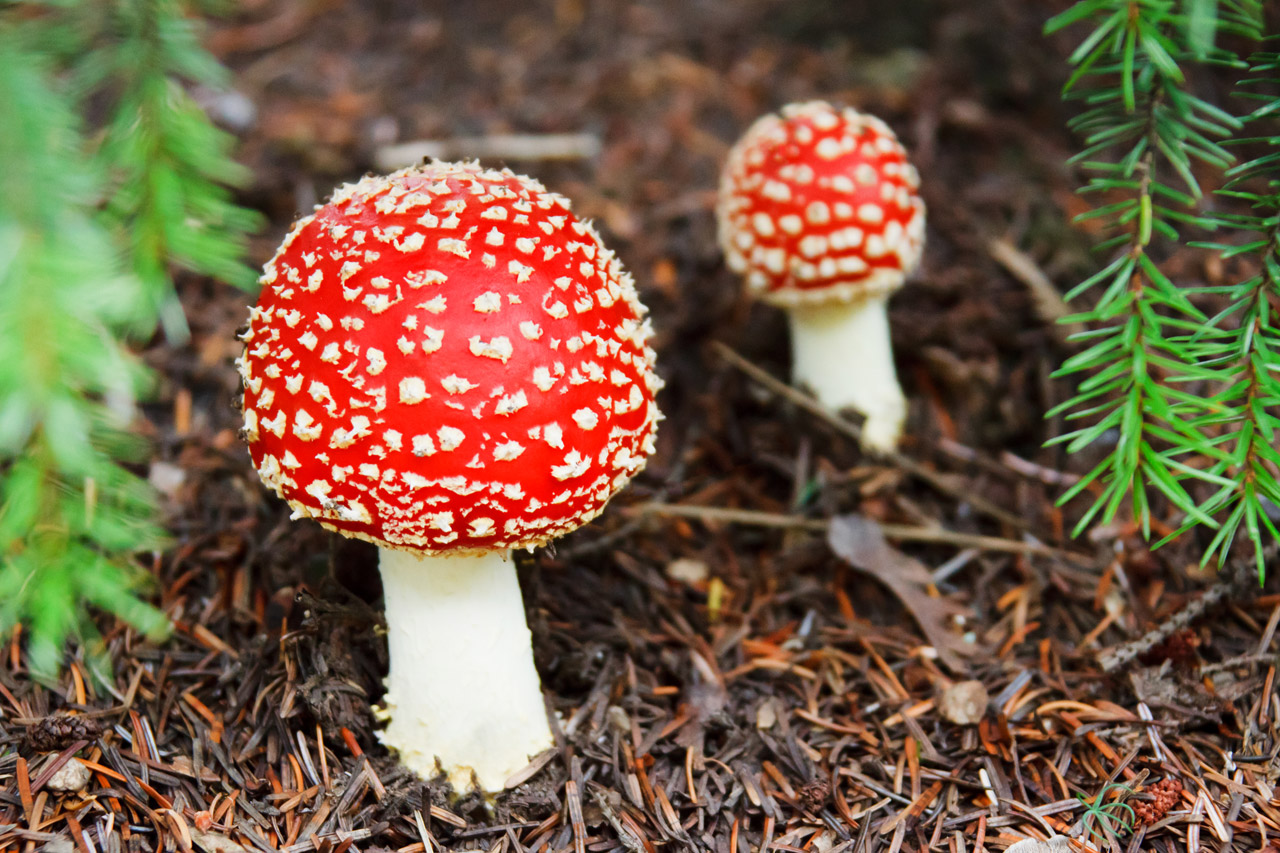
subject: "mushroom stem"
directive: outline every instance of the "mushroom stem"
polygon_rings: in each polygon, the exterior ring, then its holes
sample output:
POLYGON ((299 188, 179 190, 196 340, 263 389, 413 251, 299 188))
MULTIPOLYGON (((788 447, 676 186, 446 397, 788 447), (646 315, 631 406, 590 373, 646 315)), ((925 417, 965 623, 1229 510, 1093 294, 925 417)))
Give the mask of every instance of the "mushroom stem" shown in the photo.
POLYGON ((905 400, 896 376, 889 334, 886 299, 872 298, 849 303, 789 307, 788 312, 791 326, 794 383, 808 386, 823 405, 835 410, 851 407, 866 416, 862 431, 862 446, 871 451, 888 452, 895 450, 901 434, 906 411, 905 400))
POLYGON ((514 562, 507 551, 478 556, 421 556, 409 551, 381 548, 380 571, 383 582, 390 662, 384 704, 390 721, 379 738, 398 753, 404 764, 427 780, 437 774, 437 762, 459 794, 476 785, 483 791, 499 791, 511 776, 526 766, 531 756, 553 746, 514 562))

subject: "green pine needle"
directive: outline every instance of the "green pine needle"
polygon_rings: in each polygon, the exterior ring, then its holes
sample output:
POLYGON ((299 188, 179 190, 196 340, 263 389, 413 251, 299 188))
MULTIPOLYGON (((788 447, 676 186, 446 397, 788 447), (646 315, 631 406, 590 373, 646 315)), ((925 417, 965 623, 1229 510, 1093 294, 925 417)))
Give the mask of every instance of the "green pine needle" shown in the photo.
POLYGON ((200 46, 195 29, 176 0, 116 0, 95 41, 96 47, 81 60, 82 78, 102 78, 105 87, 116 95, 113 114, 97 154, 111 191, 107 215, 130 249, 131 266, 150 294, 152 312, 159 315, 168 339, 181 343, 188 333, 169 270, 174 265, 251 290, 258 275, 242 262, 248 233, 258 225, 257 215, 234 204, 225 186, 243 184, 248 174, 228 156, 231 139, 212 125, 184 89, 184 81, 219 86, 226 73, 200 46))
MULTIPOLYGON (((1280 290, 1280 153, 1268 153, 1237 165, 1231 149, 1244 143, 1242 129, 1280 114, 1276 95, 1280 54, 1261 54, 1246 61, 1219 46, 1221 34, 1258 40, 1265 34, 1260 0, 1084 0, 1047 22, 1048 33, 1084 23, 1090 27, 1069 60, 1075 67, 1063 95, 1088 105, 1070 124, 1083 138, 1083 150, 1072 159, 1090 176, 1081 191, 1106 200, 1080 218, 1100 221, 1109 233, 1100 244, 1116 258, 1069 293, 1069 300, 1091 295, 1093 307, 1069 319, 1091 325, 1085 349, 1068 359, 1056 375, 1078 376, 1077 393, 1053 411, 1080 425, 1058 439, 1073 453, 1106 441, 1106 455, 1062 500, 1090 496, 1075 533, 1096 522, 1110 522, 1125 505, 1148 534, 1156 508, 1183 518, 1175 536, 1200 527, 1208 532, 1204 560, 1224 560, 1243 529, 1263 573, 1264 544, 1276 536, 1278 454, 1274 440, 1280 417, 1280 337, 1273 313, 1280 290), (1263 272, 1235 285, 1211 288, 1172 282, 1158 260, 1184 241, 1187 230, 1231 234, 1231 242, 1189 245, 1214 248, 1225 258, 1252 256, 1263 272), (1188 76, 1205 67, 1248 70, 1246 93, 1260 104, 1243 118, 1192 93, 1188 76), (1200 178, 1215 172, 1227 183, 1220 193, 1233 212, 1205 212, 1200 178), (1207 318, 1195 298, 1212 295, 1229 306, 1207 318)), ((1280 134, 1249 137, 1250 145, 1280 148, 1280 134)))
POLYGON ((100 3, 0 8, 0 239, 0 427, 0 634, 22 625, 32 675, 51 680, 63 664, 68 640, 78 640, 93 672, 106 672, 92 612, 107 611, 153 638, 168 632, 168 618, 136 595, 151 581, 135 556, 163 546, 152 489, 125 466, 145 458, 147 447, 136 436, 136 398, 152 381, 127 344, 133 336, 150 337, 161 320, 172 337, 186 332, 170 272, 176 266, 248 287, 253 277, 241 261, 248 231, 257 218, 234 204, 225 186, 244 177, 228 155, 230 141, 210 124, 183 89, 183 80, 217 85, 224 73, 200 47, 180 4, 171 0, 110 0, 100 3), (79 118, 91 102, 103 126, 85 129, 79 118))

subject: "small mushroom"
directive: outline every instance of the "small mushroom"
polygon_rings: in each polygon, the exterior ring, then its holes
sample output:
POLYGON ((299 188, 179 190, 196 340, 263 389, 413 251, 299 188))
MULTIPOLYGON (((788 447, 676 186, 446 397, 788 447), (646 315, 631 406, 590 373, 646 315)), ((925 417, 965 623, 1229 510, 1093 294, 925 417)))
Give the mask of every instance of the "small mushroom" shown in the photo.
POLYGON ((917 266, 923 252, 925 208, 917 193, 919 178, 892 130, 877 117, 815 101, 790 105, 757 120, 731 150, 722 175, 717 208, 720 243, 730 268, 743 275, 752 295, 787 309, 791 323, 794 382, 811 387, 821 402, 835 409, 852 407, 866 417, 862 441, 869 450, 890 451, 898 444, 907 407, 894 369, 886 311, 887 299, 917 266))
POLYGON ((511 551, 532 549, 591 520, 646 462, 659 418, 649 323, 629 275, 588 224, 573 217, 567 201, 531 179, 470 164, 435 163, 349 184, 295 225, 264 272, 262 295, 243 337, 244 434, 261 479, 290 504, 296 517, 312 518, 330 530, 379 544, 390 657, 385 704, 390 722, 381 737, 411 769, 428 778, 442 767, 456 789, 497 790, 535 754, 553 745, 511 551))

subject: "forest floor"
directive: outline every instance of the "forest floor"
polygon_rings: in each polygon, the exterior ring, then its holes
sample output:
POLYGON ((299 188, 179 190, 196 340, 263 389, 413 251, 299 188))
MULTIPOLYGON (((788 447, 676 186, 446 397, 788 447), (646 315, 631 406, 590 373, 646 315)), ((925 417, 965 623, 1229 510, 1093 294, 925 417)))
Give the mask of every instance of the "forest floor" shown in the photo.
MULTIPOLYGON (((489 802, 411 776, 379 745, 373 713, 385 667, 375 552, 298 521, 261 487, 237 434, 237 330, 253 297, 201 279, 181 282, 193 338, 180 346, 157 341, 146 353, 163 382, 146 415, 156 451, 147 473, 163 494, 174 547, 154 560, 157 602, 176 619, 173 637, 157 645, 107 623, 115 684, 104 688, 76 662, 55 689, 30 681, 16 636, 0 667, 0 847, 28 851, 498 851, 983 851, 1062 834, 1074 850, 1251 851, 1280 848, 1280 705, 1275 682, 1280 593, 1203 570, 1191 536, 1154 551, 1123 521, 1068 537, 1079 508, 1054 503, 1091 461, 1044 445, 1064 424, 1044 417, 1071 389, 1050 375, 1072 349, 1053 322, 1056 297, 1096 267, 1088 231, 1068 223, 1081 210, 1060 88, 1071 40, 1041 36, 1047 9, 1015 0, 950 0, 849 3, 682 0, 417 3, 406 0, 250 0, 210 30, 209 46, 234 72, 231 95, 201 95, 213 115, 240 138, 239 156, 256 176, 241 198, 270 221, 251 248, 254 264, 266 260, 294 217, 361 172, 411 163, 393 144, 436 139, 456 158, 488 143, 503 162, 569 197, 631 269, 653 314, 666 417, 649 467, 598 521, 521 565, 537 663, 557 718, 557 749, 538 758, 524 783, 489 802), (892 337, 911 409, 902 454, 887 461, 863 455, 851 427, 785 391, 789 359, 783 315, 746 299, 716 249, 713 209, 718 170, 728 147, 756 116, 787 102, 818 97, 877 112, 897 130, 921 173, 930 220, 924 268, 891 303, 892 337), (507 135, 571 134, 554 157, 525 158, 507 135)), ((1167 259, 1174 278, 1212 280, 1225 272, 1194 251, 1167 259)))

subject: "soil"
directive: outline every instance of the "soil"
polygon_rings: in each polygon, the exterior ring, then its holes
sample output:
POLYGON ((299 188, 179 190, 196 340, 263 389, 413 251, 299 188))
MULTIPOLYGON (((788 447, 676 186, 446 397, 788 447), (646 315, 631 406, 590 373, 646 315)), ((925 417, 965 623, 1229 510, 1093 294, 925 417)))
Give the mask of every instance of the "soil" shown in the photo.
MULTIPOLYGON (((1275 639, 1280 593, 1200 569, 1192 536, 1153 551, 1125 520, 1068 536, 1081 508, 1054 503, 1091 460, 1045 444, 1064 424, 1044 417, 1071 389, 1051 374, 1071 350, 1032 278, 1039 272, 1064 292, 1095 268, 1089 231, 1069 221, 1083 209, 1060 90, 1073 35, 1045 38, 1041 26, 1056 7, 1008 0, 904 0, 866 3, 559 0, 441 2, 252 0, 210 28, 208 45, 234 71, 231 93, 200 95, 212 114, 239 138, 238 156, 255 175, 240 197, 268 220, 251 249, 255 264, 268 258, 295 215, 389 156, 388 146, 405 141, 585 133, 601 146, 589 157, 494 158, 570 197, 632 271, 652 312, 664 388, 658 454, 600 520, 520 563, 538 667, 556 717, 557 749, 540 757, 526 782, 490 801, 409 774, 378 743, 373 713, 386 665, 374 550, 297 521, 261 487, 237 436, 236 335, 252 296, 194 277, 179 282, 193 333, 188 344, 153 343, 145 355, 164 381, 145 413, 173 546, 154 561, 155 599, 175 620, 174 636, 157 645, 104 621, 114 683, 95 682, 77 657, 55 687, 32 682, 16 635, 0 668, 0 844, 19 851, 426 851, 981 851, 1060 833, 1079 850, 1274 850, 1280 827, 1275 639), (921 172, 930 221, 924 267, 890 305, 898 369, 911 406, 902 455, 887 461, 862 454, 850 428, 784 391, 789 362, 784 316, 747 299, 716 248, 713 206, 719 168, 729 145, 762 112, 812 97, 859 106, 894 126, 921 172)), ((1215 275, 1196 255, 1169 260, 1186 277, 1215 275)))

